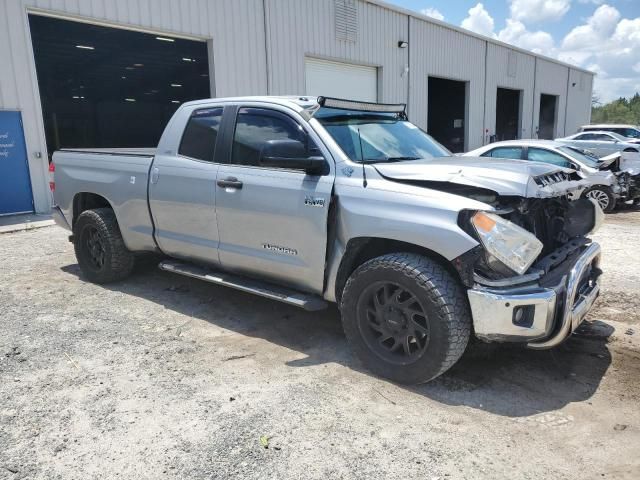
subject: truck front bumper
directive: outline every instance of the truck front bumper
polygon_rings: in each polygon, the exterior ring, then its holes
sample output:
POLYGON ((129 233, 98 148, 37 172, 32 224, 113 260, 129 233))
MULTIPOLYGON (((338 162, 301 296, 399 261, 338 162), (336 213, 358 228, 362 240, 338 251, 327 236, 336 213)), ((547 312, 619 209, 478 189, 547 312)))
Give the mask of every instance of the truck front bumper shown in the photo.
POLYGON ((584 319, 598 297, 600 289, 598 282, 601 247, 596 243, 591 243, 570 266, 559 282, 552 286, 543 286, 543 281, 535 285, 505 289, 477 287, 468 290, 468 294, 476 336, 482 340, 504 342, 526 342, 527 347, 534 349, 546 349, 555 347, 568 338, 584 319))

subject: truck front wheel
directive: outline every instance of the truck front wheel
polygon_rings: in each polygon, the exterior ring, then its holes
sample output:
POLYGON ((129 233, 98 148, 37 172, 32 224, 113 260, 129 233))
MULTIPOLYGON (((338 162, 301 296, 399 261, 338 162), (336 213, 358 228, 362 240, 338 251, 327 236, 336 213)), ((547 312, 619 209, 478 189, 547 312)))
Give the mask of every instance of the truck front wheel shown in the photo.
POLYGON ((134 265, 134 256, 125 246, 114 212, 107 207, 84 211, 78 218, 74 226, 74 249, 81 271, 88 280, 92 282, 102 284, 122 279, 130 275, 134 265))
POLYGON ((416 254, 396 253, 375 258, 358 267, 347 281, 342 295, 341 308, 343 326, 347 338, 356 354, 368 369, 379 375, 400 383, 411 384, 424 383, 440 375, 453 366, 465 351, 471 331, 471 319, 467 300, 460 285, 447 270, 433 260, 416 254))

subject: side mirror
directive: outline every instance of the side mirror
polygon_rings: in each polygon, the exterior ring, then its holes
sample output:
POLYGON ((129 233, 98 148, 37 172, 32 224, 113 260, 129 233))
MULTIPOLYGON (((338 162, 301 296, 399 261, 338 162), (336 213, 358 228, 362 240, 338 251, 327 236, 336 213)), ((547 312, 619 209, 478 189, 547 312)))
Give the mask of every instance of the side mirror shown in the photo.
POLYGON ((270 140, 264 143, 260 156, 260 166, 271 168, 278 168, 298 170, 302 170, 310 174, 322 174, 325 170, 327 164, 325 159, 320 156, 310 156, 305 143, 295 140, 282 139, 284 140, 270 140))
POLYGON ((574 163, 570 163, 569 168, 571 168, 577 171, 580 171, 581 169, 579 165, 574 163))

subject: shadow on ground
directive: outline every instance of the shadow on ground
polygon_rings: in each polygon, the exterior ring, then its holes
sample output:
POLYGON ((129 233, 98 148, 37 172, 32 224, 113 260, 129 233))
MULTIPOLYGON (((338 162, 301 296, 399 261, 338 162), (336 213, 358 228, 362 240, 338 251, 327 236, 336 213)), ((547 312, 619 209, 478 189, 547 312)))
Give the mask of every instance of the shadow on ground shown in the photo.
MULTIPOLYGON (((523 417, 557 410, 570 403, 585 401, 595 393, 611 362, 611 355, 606 341, 613 331, 612 327, 602 322, 586 322, 567 343, 557 349, 546 351, 533 351, 514 347, 502 346, 484 354, 468 353, 448 372, 430 383, 414 387, 402 387, 409 391, 448 405, 466 406, 509 417, 523 417)), ((214 286, 198 280, 159 271, 153 262, 147 261, 134 275, 125 281, 104 286, 104 288, 158 303, 168 309, 209 322, 214 325, 245 335, 262 339, 307 355, 303 359, 287 362, 288 367, 298 368, 327 363, 338 363, 362 373, 368 374, 351 352, 343 334, 338 310, 334 306, 322 312, 306 312, 296 308, 224 287, 214 286)), ((62 267, 63 272, 81 277, 79 267, 75 264, 62 267)))

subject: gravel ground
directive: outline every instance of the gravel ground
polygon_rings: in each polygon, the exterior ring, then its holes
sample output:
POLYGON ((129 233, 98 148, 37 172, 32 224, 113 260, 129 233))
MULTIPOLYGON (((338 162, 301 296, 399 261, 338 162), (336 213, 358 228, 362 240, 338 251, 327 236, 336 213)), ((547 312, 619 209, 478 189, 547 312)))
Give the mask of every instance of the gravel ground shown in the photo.
POLYGON ((608 215, 606 226, 596 235, 604 248, 604 293, 595 311, 569 342, 555 351, 537 352, 504 347, 481 359, 464 357, 454 369, 430 384, 406 389, 364 372, 347 347, 336 309, 313 314, 228 289, 158 271, 152 266, 141 268, 127 281, 103 287, 82 281, 66 232, 56 227, 0 235, 0 311, 4 330, 0 338, 0 479, 227 478, 422 478, 516 478, 535 479, 640 478, 640 326, 639 289, 640 211, 608 215))

